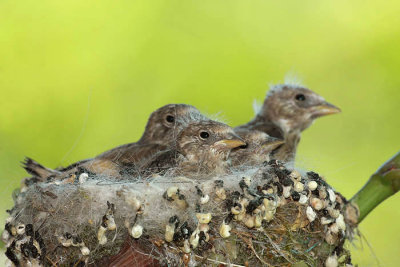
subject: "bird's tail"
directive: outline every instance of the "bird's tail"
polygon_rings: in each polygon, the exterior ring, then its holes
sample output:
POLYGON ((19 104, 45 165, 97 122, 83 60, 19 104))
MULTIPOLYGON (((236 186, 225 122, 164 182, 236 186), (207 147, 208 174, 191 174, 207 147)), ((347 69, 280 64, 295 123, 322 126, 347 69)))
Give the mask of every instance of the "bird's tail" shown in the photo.
POLYGON ((24 169, 30 174, 34 176, 39 177, 43 179, 45 179, 51 176, 54 176, 60 174, 60 172, 52 169, 47 168, 30 158, 28 157, 26 157, 24 161, 22 163, 24 169))

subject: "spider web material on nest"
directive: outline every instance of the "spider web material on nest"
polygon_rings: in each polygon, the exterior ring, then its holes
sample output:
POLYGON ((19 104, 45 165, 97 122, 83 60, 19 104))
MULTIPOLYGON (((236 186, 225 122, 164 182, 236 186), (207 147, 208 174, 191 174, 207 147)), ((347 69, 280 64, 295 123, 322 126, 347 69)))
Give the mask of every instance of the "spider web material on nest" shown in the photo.
POLYGON ((331 263, 343 265, 351 263, 349 252, 344 247, 344 241, 352 236, 353 226, 343 219, 347 200, 335 191, 316 173, 288 169, 277 161, 271 161, 257 168, 250 167, 223 176, 192 179, 184 177, 155 176, 145 179, 116 180, 104 175, 92 175, 85 173, 77 173, 62 181, 35 183, 25 188, 18 195, 6 223, 6 229, 3 238, 7 245, 7 256, 14 265, 27 266, 53 266, 108 265, 123 266, 129 262, 133 266, 175 266, 179 265, 196 266, 210 265, 253 266, 286 266, 296 263, 311 266, 338 266, 331 263), (34 234, 29 234, 26 229, 33 228, 34 234))

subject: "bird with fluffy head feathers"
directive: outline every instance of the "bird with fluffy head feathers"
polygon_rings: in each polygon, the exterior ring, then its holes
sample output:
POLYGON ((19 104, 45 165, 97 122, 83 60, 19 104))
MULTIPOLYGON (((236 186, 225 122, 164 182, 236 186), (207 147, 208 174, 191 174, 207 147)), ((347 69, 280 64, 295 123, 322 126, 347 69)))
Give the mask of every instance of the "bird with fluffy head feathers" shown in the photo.
POLYGON ((235 132, 247 143, 246 147, 237 148, 233 150, 230 156, 231 160, 231 164, 233 167, 238 169, 251 167, 252 166, 259 166, 264 162, 269 161, 271 153, 278 147, 283 144, 284 144, 284 140, 270 136, 264 132, 253 130, 236 129, 235 132))
POLYGON ((313 122, 317 118, 331 114, 339 113, 341 110, 337 107, 325 101, 323 97, 317 94, 309 89, 299 85, 285 84, 281 84, 272 86, 267 94, 263 104, 254 118, 249 122, 235 128, 235 130, 243 132, 257 130, 277 138, 282 139, 286 142, 273 151, 273 158, 286 162, 294 162, 296 151, 301 136, 301 132, 308 128, 313 122))
POLYGON ((168 104, 158 109, 151 114, 146 125, 144 133, 138 142, 123 145, 112 149, 103 153, 96 157, 96 159, 110 160, 116 163, 120 163, 122 164, 134 162, 146 155, 146 156, 151 153, 166 149, 175 145, 176 137, 181 130, 190 123, 208 119, 204 115, 199 112, 196 108, 190 105, 182 104, 168 104))
POLYGON ((27 158, 23 164, 27 172, 44 180, 50 177, 57 178, 62 178, 74 173, 83 171, 91 173, 102 174, 118 177, 128 168, 133 169, 136 164, 141 161, 151 157, 161 151, 163 151, 175 146, 176 135, 189 123, 208 119, 203 115, 193 106, 184 104, 168 104, 154 111, 150 116, 142 136, 138 142, 131 143, 120 146, 107 151, 93 158, 80 161, 72 164, 67 167, 56 170, 48 169, 31 159, 27 158))
POLYGON ((232 128, 225 124, 210 120, 195 122, 191 123, 180 132, 176 140, 176 147, 160 153, 149 161, 143 168, 148 174, 163 173, 167 171, 172 175, 205 176, 226 173, 229 167, 229 156, 232 150, 246 145, 242 138, 238 136, 232 128))

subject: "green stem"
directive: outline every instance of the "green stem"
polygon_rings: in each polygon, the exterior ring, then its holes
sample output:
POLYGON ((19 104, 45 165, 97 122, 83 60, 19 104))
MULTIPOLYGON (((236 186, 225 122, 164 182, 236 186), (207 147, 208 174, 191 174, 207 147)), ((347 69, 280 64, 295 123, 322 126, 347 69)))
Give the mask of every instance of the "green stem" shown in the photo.
POLYGON ((360 191, 354 195, 350 202, 352 204, 357 208, 359 212, 357 221, 357 225, 377 206, 383 201, 387 198, 397 193, 400 189, 400 152, 399 152, 384 164, 372 175, 368 181, 360 191))

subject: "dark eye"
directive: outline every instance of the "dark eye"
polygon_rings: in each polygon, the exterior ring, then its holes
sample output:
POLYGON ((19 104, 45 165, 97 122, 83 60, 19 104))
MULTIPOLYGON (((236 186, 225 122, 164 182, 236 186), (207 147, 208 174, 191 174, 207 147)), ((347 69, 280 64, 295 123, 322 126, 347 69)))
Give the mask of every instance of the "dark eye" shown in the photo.
POLYGON ((204 131, 200 133, 200 137, 203 139, 207 139, 209 137, 209 133, 204 131))
POLYGON ((304 94, 297 94, 295 97, 296 100, 301 101, 305 101, 306 98, 304 94))
POLYGON ((175 119, 173 116, 169 115, 166 117, 166 121, 170 123, 172 123, 176 120, 175 119))

